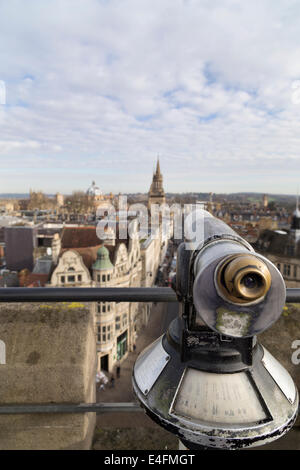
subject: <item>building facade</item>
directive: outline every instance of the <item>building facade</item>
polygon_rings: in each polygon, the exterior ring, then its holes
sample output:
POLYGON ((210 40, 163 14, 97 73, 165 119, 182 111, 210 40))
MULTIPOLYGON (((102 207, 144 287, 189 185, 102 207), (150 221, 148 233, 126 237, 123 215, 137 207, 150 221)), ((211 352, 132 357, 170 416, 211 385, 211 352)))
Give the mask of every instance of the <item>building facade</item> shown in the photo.
MULTIPOLYGON (((62 236, 61 251, 51 277, 48 287, 132 287, 141 285, 142 266, 140 244, 138 238, 132 238, 122 241, 117 239, 111 240, 106 244, 97 238, 95 227, 80 227, 71 229, 72 233, 71 237, 63 231, 62 236), (76 246, 69 246, 73 239, 76 246)), ((115 364, 124 359, 129 351, 133 349, 137 337, 139 322, 139 310, 141 306, 137 303, 115 302, 93 302, 90 307, 93 312, 95 320, 95 332, 97 348, 97 368, 111 373, 115 364)))
POLYGON ((300 212, 297 205, 296 209, 293 214, 291 225, 289 230, 263 230, 257 241, 253 246, 262 254, 275 264, 281 273, 285 281, 287 287, 300 287, 300 212))

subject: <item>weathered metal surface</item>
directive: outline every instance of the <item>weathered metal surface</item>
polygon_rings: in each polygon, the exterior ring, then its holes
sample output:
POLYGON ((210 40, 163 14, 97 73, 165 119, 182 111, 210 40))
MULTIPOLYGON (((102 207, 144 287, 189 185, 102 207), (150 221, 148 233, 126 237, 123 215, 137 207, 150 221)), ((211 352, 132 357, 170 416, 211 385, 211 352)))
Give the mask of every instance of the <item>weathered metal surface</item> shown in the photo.
POLYGON ((291 377, 285 368, 263 347, 264 354, 262 360, 263 364, 273 379, 289 401, 290 403, 294 403, 297 393, 295 385, 291 377))
POLYGON ((187 368, 184 372, 170 409, 170 414, 208 423, 231 425, 235 424, 239 425, 261 422, 267 419, 268 417, 259 400, 255 389, 246 372, 240 372, 233 374, 219 374, 202 371, 191 368, 187 368))
MULTIPOLYGON (((285 434, 292 426, 296 419, 298 411, 298 393, 291 404, 262 362, 262 349, 260 345, 254 346, 260 353, 253 356, 253 365, 245 369, 246 373, 237 371, 231 374, 227 371, 227 387, 208 387, 203 393, 197 388, 204 377, 202 368, 201 345, 199 344, 198 355, 189 359, 186 363, 181 361, 180 351, 176 345, 176 340, 168 335, 163 340, 164 349, 170 355, 170 359, 147 395, 143 394, 133 375, 133 385, 136 395, 149 416, 159 424, 175 434, 192 448, 203 447, 223 449, 235 449, 253 447, 269 443, 285 434), (251 396, 246 402, 256 406, 251 410, 247 410, 246 422, 242 414, 239 422, 239 410, 243 409, 238 403, 234 403, 234 397, 237 390, 236 377, 241 378, 243 383, 239 391, 245 398, 245 388, 251 396), (196 369, 196 376, 192 378, 192 382, 182 389, 184 372, 186 368, 196 369), (222 403, 222 393, 228 393, 229 387, 231 397, 228 403, 222 403), (202 408, 205 401, 212 406, 208 413, 202 408), (222 422, 225 412, 229 413, 226 419, 222 422), (234 419, 230 420, 233 412, 237 412, 234 419)), ((211 385, 220 372, 215 374, 206 369, 206 373, 211 375, 211 385)), ((207 357, 207 348, 205 344, 203 355, 207 357)), ((216 359, 212 354, 212 362, 216 359)))
POLYGON ((138 358, 134 366, 134 373, 136 382, 143 394, 147 395, 163 370, 166 366, 170 358, 168 354, 164 349, 162 345, 162 336, 157 341, 148 348, 144 350, 138 358))
MULTIPOLYGON (((254 336, 269 328, 281 316, 285 302, 285 286, 281 275, 274 265, 264 258, 272 277, 272 284, 267 294, 262 300, 246 303, 242 305, 223 299, 218 293, 216 282, 216 272, 221 259, 211 259, 211 263, 206 265, 205 268, 199 271, 194 282, 193 291, 193 300, 197 313, 195 323, 200 325, 200 321, 204 321, 210 328, 218 333, 234 337, 247 337, 254 336)), ((260 258, 262 255, 255 255, 260 258)), ((211 250, 215 250, 212 246, 211 250)))

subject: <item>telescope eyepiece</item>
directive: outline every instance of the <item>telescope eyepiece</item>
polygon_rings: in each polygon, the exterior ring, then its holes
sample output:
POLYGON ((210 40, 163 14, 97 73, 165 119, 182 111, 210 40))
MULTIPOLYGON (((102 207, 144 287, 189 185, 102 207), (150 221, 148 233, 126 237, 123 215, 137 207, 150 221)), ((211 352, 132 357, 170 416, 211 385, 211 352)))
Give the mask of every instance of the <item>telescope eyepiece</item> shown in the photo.
POLYGON ((265 263, 260 259, 251 254, 238 254, 225 259, 218 269, 216 278, 219 291, 225 299, 235 303, 245 303, 258 300, 266 295, 271 285, 271 275, 265 263))
POLYGON ((248 274, 247 274, 242 278, 241 283, 242 284, 248 289, 255 289, 261 282, 261 278, 252 273, 248 274))

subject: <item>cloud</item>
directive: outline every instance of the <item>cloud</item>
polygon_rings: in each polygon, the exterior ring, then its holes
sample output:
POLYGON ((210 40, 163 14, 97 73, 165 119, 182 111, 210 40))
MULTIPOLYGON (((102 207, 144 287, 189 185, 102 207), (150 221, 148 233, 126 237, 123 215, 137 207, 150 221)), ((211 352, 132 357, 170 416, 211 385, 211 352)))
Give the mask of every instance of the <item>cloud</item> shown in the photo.
POLYGON ((298 168, 300 161, 299 105, 297 85, 300 75, 299 49, 300 9, 298 2, 291 0, 239 2, 235 0, 210 1, 176 0, 128 0, 124 2, 91 0, 26 0, 13 0, 0 3, 0 19, 2 58, 0 65, 0 78, 6 85, 6 105, 0 105, 0 162, 6 173, 0 184, 4 191, 25 191, 32 187, 33 171, 39 172, 39 183, 47 191, 71 191, 75 184, 85 190, 92 177, 106 191, 148 191, 154 160, 159 152, 165 180, 165 189, 171 191, 209 191, 252 190, 265 191, 266 181, 270 192, 295 192, 298 168), (16 168, 25 175, 14 188, 12 183, 16 168), (63 177, 68 171, 71 178, 63 177))

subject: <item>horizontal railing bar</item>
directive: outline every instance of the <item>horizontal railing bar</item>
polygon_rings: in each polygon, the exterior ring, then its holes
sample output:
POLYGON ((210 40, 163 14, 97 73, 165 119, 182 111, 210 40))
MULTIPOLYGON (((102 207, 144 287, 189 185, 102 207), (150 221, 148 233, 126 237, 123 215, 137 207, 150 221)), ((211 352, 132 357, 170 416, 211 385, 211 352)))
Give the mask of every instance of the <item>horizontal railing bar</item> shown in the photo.
POLYGON ((289 303, 295 303, 300 302, 300 288, 287 288, 286 291, 286 302, 289 303))
MULTIPOLYGON (((177 297, 175 291, 169 287, 143 288, 144 287, 114 288, 75 288, 22 288, 14 287, 12 288, 0 288, 0 302, 53 302, 74 301, 95 302, 99 301, 124 302, 177 302, 177 297)), ((286 288, 286 302, 300 302, 300 288, 286 288)))
POLYGON ((122 402, 120 403, 94 403, 72 404, 40 404, 6 405, 0 405, 0 414, 37 414, 44 413, 48 414, 66 413, 79 413, 94 412, 99 413, 122 412, 139 412, 144 410, 136 403, 130 402, 122 402))
MULTIPOLYGON (((117 412, 144 412, 143 408, 138 404, 133 402, 122 402, 118 403, 111 402, 113 403, 93 403, 71 404, 36 404, 8 405, 0 405, 0 415, 32 414, 76 414, 92 412, 99 414, 117 412)), ((300 405, 299 407, 299 413, 300 411, 300 405)))
POLYGON ((55 302, 72 301, 95 302, 99 301, 116 302, 177 302, 177 297, 173 289, 167 287, 147 288, 136 287, 130 288, 95 288, 56 288, 20 288, 16 288, 0 288, 0 302, 55 302))

